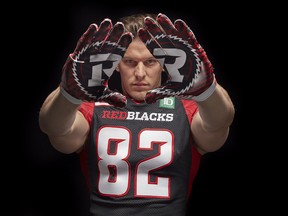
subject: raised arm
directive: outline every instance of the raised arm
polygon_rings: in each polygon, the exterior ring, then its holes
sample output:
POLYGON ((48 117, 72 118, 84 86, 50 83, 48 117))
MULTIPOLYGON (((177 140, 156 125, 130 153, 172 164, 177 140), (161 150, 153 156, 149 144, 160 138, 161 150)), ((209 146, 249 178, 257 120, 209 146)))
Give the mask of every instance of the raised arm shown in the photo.
POLYGON ((235 112, 233 104, 226 90, 218 84, 216 84, 215 92, 205 100, 201 102, 198 102, 198 106, 199 110, 194 117, 191 125, 191 129, 194 136, 194 139, 201 153, 210 152, 215 151, 222 147, 226 140, 228 136, 229 132, 229 128, 233 121, 235 112))
POLYGON ((84 144, 87 137, 89 131, 89 127, 88 123, 82 114, 78 110, 79 105, 72 103, 65 98, 60 91, 60 86, 47 97, 42 106, 40 110, 39 117, 39 122, 40 128, 43 132, 47 134, 50 140, 53 147, 59 151, 65 153, 71 153, 76 151, 80 149, 84 144))
POLYGON ((202 153, 218 150, 225 142, 229 133, 229 129, 234 117, 234 107, 228 93, 217 83, 214 72, 214 69, 204 50, 197 40, 192 31, 183 20, 178 19, 173 23, 165 14, 158 14, 156 21, 149 17, 145 17, 145 22, 146 28, 140 29, 138 35, 157 59, 162 63, 163 67, 169 76, 169 80, 161 87, 148 91, 145 99, 147 103, 153 103, 160 98, 172 96, 193 100, 198 103, 199 111, 194 118, 191 125, 191 129, 198 148, 202 153))
POLYGON ((73 53, 69 55, 63 67, 62 72, 61 82, 58 88, 49 95, 44 102, 40 110, 39 117, 39 124, 42 131, 47 134, 53 146, 58 150, 65 153, 71 153, 79 150, 85 143, 89 130, 89 124, 82 114, 78 109, 80 105, 83 101, 94 103, 96 101, 105 101, 115 106, 126 106, 126 97, 120 93, 111 91, 108 86, 108 81, 115 69, 117 65, 123 56, 126 49, 132 40, 132 35, 125 32, 123 23, 117 23, 113 26, 110 19, 104 19, 101 23, 99 27, 95 24, 91 24, 85 33, 81 36, 73 53))

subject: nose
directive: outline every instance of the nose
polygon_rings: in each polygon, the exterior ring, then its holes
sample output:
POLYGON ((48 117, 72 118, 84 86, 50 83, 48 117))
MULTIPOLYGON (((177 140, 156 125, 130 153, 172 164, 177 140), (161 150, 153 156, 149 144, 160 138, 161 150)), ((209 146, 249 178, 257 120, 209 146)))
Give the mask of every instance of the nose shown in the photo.
POLYGON ((143 62, 138 62, 138 63, 135 69, 135 75, 137 79, 142 79, 144 78, 146 74, 145 69, 145 64, 144 66, 143 62))

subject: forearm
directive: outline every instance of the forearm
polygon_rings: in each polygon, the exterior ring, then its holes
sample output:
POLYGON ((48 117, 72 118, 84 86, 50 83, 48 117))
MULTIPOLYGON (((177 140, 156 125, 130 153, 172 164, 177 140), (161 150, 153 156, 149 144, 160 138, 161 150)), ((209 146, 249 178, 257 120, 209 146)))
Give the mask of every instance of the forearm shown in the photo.
POLYGON ((40 110, 39 117, 39 124, 42 131, 46 134, 56 136, 60 136, 64 135, 69 132, 72 127, 76 117, 78 105, 75 105, 69 102, 60 92, 60 88, 55 89, 46 99, 43 104, 40 110))
POLYGON ((204 101, 198 103, 199 110, 199 114, 202 120, 202 125, 204 130, 209 131, 216 131, 230 126, 233 120, 235 109, 234 111, 234 106, 228 94, 224 88, 222 88, 218 83, 215 90, 211 96, 204 101))

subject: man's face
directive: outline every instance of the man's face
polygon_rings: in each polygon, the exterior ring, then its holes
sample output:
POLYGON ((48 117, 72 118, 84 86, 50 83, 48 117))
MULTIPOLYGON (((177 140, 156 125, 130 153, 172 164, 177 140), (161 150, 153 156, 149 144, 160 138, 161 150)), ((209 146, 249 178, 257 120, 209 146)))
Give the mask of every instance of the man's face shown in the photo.
POLYGON ((162 67, 158 61, 150 52, 145 45, 140 39, 136 37, 131 43, 125 53, 117 68, 120 73, 121 78, 121 82, 123 94, 129 96, 137 101, 143 101, 147 92, 147 91, 160 86, 161 80, 162 67))

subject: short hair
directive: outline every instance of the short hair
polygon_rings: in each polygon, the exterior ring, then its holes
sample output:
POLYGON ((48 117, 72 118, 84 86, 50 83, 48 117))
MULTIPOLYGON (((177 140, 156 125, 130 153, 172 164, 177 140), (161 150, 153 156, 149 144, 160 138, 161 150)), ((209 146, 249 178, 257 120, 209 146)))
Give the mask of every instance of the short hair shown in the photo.
MULTIPOLYGON (((139 29, 145 27, 144 22, 145 17, 151 17, 151 18, 156 20, 157 16, 157 14, 149 13, 135 13, 137 14, 128 15, 121 18, 118 20, 124 24, 125 31, 133 34, 133 36, 137 36, 137 33, 139 29)), ((109 79, 109 88, 112 90, 117 91, 122 93, 121 82, 121 78, 120 74, 116 72, 115 74, 115 71, 109 79), (119 81, 120 79, 120 83, 119 81)), ((166 72, 163 72, 161 75, 161 84, 163 84, 168 80, 168 76, 166 72)))
POLYGON ((119 21, 123 23, 125 28, 126 33, 127 32, 131 32, 135 37, 137 34, 137 32, 139 29, 144 27, 144 21, 145 17, 150 17, 156 20, 157 16, 157 14, 149 13, 137 13, 135 14, 134 14, 122 17, 119 21))

